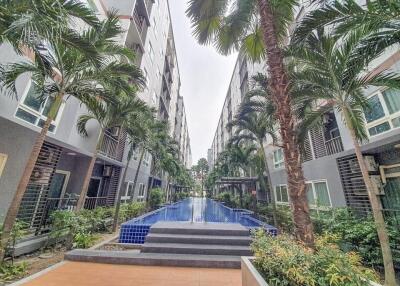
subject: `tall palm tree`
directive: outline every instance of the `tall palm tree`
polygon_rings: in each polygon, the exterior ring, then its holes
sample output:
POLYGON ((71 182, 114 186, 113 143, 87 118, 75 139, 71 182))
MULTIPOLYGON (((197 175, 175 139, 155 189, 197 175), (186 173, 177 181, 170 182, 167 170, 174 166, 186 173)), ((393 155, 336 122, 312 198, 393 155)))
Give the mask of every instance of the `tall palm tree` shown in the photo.
POLYGON ((129 120, 133 113, 137 113, 146 112, 147 108, 146 104, 142 101, 130 95, 125 95, 121 94, 114 101, 110 102, 93 98, 89 98, 83 101, 88 110, 88 114, 79 116, 77 124, 78 133, 84 136, 88 136, 89 135, 86 128, 89 121, 94 120, 99 124, 100 128, 98 136, 96 148, 89 164, 86 175, 84 179, 82 189, 76 207, 78 212, 84 205, 90 181, 93 171, 101 146, 103 142, 105 133, 112 128, 118 128, 120 133, 126 127, 129 122, 129 120))
POLYGON ((0 44, 7 43, 11 44, 16 52, 32 59, 46 62, 46 57, 43 57, 43 44, 55 40, 60 42, 65 46, 78 49, 88 57, 96 61, 97 53, 96 48, 88 41, 82 37, 75 28, 78 24, 85 23, 89 26, 94 28, 98 28, 100 23, 94 12, 82 2, 77 0, 21 0, 17 1, 5 0, 0 0, 0 44))
MULTIPOLYGON (((154 120, 153 112, 151 109, 143 110, 139 109, 128 116, 129 117, 124 127, 127 132, 128 138, 128 144, 129 148, 127 156, 127 160, 123 175, 121 181, 120 187, 118 191, 116 196, 114 220, 113 221, 113 231, 116 232, 118 225, 119 213, 121 202, 121 198, 123 193, 124 183, 125 182, 130 163, 133 157, 135 150, 139 149, 147 139, 149 131, 149 123, 147 122, 154 120)), ((145 151, 141 151, 139 162, 133 183, 133 192, 131 195, 133 199, 139 172, 145 151)))
POLYGON ((398 24, 400 19, 400 5, 398 1, 366 1, 366 5, 360 3, 360 1, 352 0, 346 0, 342 1, 320 1, 322 5, 306 14, 296 29, 292 39, 296 44, 300 44, 309 35, 316 29, 330 26, 329 27, 334 34, 346 36, 355 33, 362 33, 362 38, 355 52, 367 55, 372 51, 376 53, 380 53, 386 49, 400 43, 400 25, 398 24))
MULTIPOLYGON (((130 79, 133 84, 140 86, 144 84, 144 79, 141 74, 140 69, 128 63, 120 63, 122 57, 128 60, 134 58, 132 52, 115 44, 114 39, 121 31, 118 18, 111 13, 108 18, 100 23, 100 27, 91 28, 83 32, 82 37, 96 48, 98 56, 95 62, 79 49, 72 48, 64 45, 63 41, 56 39, 49 39, 46 45, 41 48, 39 60, 18 62, 4 65, 0 67, 0 84, 10 95, 17 96, 16 82, 19 77, 25 74, 30 74, 37 100, 44 102, 47 98, 51 104, 47 115, 47 119, 36 139, 4 221, 2 239, 4 245, 8 239, 31 175, 50 126, 57 115, 60 107, 67 96, 72 96, 80 100, 91 97, 111 99, 109 91, 106 87, 111 86, 127 91, 132 91, 131 84, 125 79, 130 79)), ((4 257, 4 253, 0 253, 0 261, 4 257)))
POLYGON ((297 99, 313 106, 319 106, 319 108, 308 113, 302 123, 306 126, 313 125, 318 121, 322 114, 334 108, 340 113, 350 133, 354 146, 356 155, 367 190, 381 246, 385 269, 385 275, 386 285, 396 285, 392 256, 384 220, 380 198, 375 194, 373 185, 369 176, 367 167, 360 148, 360 140, 367 138, 364 122, 364 110, 369 109, 368 102, 363 94, 363 89, 369 86, 400 88, 400 77, 389 72, 371 73, 365 73, 365 67, 362 63, 365 59, 365 55, 354 54, 354 50, 358 48, 359 38, 355 37, 339 38, 319 30, 306 38, 302 47, 294 50, 293 55, 299 66, 299 71, 296 76, 296 88, 314 91, 309 93, 305 93, 297 99), (326 103, 321 106, 321 102, 326 103))
POLYGON ((244 138, 250 139, 251 141, 256 143, 264 161, 264 168, 267 174, 268 178, 267 182, 270 193, 273 212, 272 214, 274 223, 274 225, 277 225, 276 214, 276 204, 274 190, 271 181, 271 177, 268 165, 267 159, 267 155, 265 151, 264 144, 266 136, 268 135, 276 140, 275 138, 276 130, 274 127, 274 123, 270 119, 274 114, 269 114, 264 111, 260 112, 252 110, 248 110, 249 105, 253 105, 251 101, 244 101, 240 107, 239 106, 239 111, 232 122, 228 123, 230 127, 236 127, 235 137, 239 139, 244 138))
POLYGON ((265 0, 190 0, 187 14, 191 19, 195 35, 201 44, 213 43, 219 52, 227 54, 235 50, 240 50, 254 60, 261 60, 266 58, 268 67, 269 83, 270 88, 282 139, 286 170, 288 174, 288 186, 292 207, 293 219, 295 226, 295 237, 310 247, 314 247, 314 235, 307 202, 306 188, 297 140, 294 124, 292 107, 292 99, 289 94, 288 88, 290 81, 284 63, 283 45, 286 40, 288 28, 293 21, 294 7, 298 1, 294 0, 283 0, 279 1, 265 0))

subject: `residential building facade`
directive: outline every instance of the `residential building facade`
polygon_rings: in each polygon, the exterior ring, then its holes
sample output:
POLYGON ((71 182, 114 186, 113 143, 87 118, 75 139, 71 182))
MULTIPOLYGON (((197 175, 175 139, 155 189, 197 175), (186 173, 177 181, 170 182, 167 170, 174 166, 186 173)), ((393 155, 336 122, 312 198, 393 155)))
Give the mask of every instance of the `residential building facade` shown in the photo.
MULTIPOLYGON (((362 213, 370 212, 370 204, 366 190, 349 132, 340 113, 336 110, 330 110, 321 119, 321 126, 308 130, 304 148, 303 161, 303 169, 307 184, 309 204, 312 209, 348 206, 362 213)), ((364 90, 364 94, 370 105, 370 109, 364 112, 365 125, 369 138, 362 143, 362 151, 368 166, 369 172, 386 211, 400 215, 400 91, 388 88, 377 89, 372 87, 364 90)), ((242 69, 244 58, 239 55, 210 150, 208 151, 210 165, 214 166, 219 154, 223 151, 232 134, 225 126, 232 119, 241 101, 241 95, 248 87, 242 87, 242 78, 246 72, 242 69)), ((289 205, 289 198, 287 190, 287 176, 282 149, 273 146, 271 138, 266 138, 264 145, 267 155, 270 179, 275 193, 277 204, 289 205)), ((400 49, 396 47, 388 50, 372 63, 369 67, 369 71, 376 72, 387 69, 396 73, 400 72, 400 49)), ((251 78, 254 72, 260 71, 265 73, 266 69, 262 64, 256 64, 256 69, 248 70, 247 78, 251 78)), ((298 19, 304 16, 310 6, 300 7, 298 14, 298 19)))
MULTIPOLYGON (((45 224, 49 213, 53 208, 72 209, 81 191, 84 178, 95 149, 100 127, 93 121, 88 126, 88 137, 83 137, 78 134, 76 124, 78 117, 88 112, 77 99, 70 97, 64 101, 51 127, 32 174, 17 217, 38 232, 45 224)), ((98 14, 100 18, 104 18, 107 11, 116 10, 124 32, 117 41, 134 50, 136 54, 136 63, 142 70, 147 80, 147 86, 138 96, 148 104, 156 109, 158 117, 170 123, 171 135, 188 138, 187 124, 181 133, 175 130, 174 122, 177 112, 176 108, 179 97, 180 79, 168 1, 138 0, 119 1, 115 0, 82 0, 98 14)), ((6 213, 32 149, 34 141, 40 131, 40 127, 46 119, 48 101, 41 104, 33 92, 30 78, 26 76, 19 79, 16 83, 18 98, 7 97, 4 90, 0 97, 0 188, 0 222, 6 213)), ((122 186, 122 199, 126 201, 132 199, 139 201, 144 199, 149 188, 151 163, 152 159, 150 154, 146 151, 135 189, 133 183, 138 165, 141 150, 136 150, 133 159, 129 165, 125 182, 121 182, 121 175, 126 166, 127 148, 127 136, 125 131, 117 128, 106 132, 92 175, 84 207, 90 209, 100 206, 112 206, 115 202, 118 189, 122 186)), ((22 60, 9 45, 5 44, 0 47, 0 62, 4 64, 22 60)), ((184 152, 181 159, 185 163, 190 157, 190 153, 184 152)), ((186 123, 185 113, 182 118, 186 123)))

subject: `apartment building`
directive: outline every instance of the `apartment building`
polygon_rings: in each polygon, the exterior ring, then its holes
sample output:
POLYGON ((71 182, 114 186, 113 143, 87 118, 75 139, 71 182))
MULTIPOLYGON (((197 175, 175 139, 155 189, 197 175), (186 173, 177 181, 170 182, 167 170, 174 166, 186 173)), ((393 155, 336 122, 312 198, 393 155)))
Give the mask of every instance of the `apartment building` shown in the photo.
MULTIPOLYGON (((80 193, 84 177, 97 143, 99 127, 94 121, 88 127, 89 137, 83 137, 78 134, 76 126, 77 118, 88 111, 74 98, 68 98, 62 105, 41 150, 18 214, 18 218, 28 223, 30 227, 38 233, 45 224, 50 210, 57 208, 72 209, 80 193)), ((117 40, 136 52, 136 63, 143 71, 147 79, 147 87, 138 96, 151 106, 157 109, 159 118, 171 124, 171 136, 175 131, 174 121, 177 112, 175 107, 179 97, 180 79, 168 1, 138 0, 119 1, 115 0, 82 0, 98 14, 100 18, 105 17, 106 11, 117 10, 121 25, 125 32, 117 40)), ((0 182, 0 221, 7 211, 32 148, 32 144, 40 131, 40 127, 46 119, 47 102, 41 105, 33 93, 29 77, 22 77, 17 82, 18 99, 0 94, 0 182)), ((137 185, 134 190, 133 182, 138 165, 140 150, 136 150, 133 160, 128 166, 126 181, 121 183, 121 174, 126 166, 127 148, 126 131, 116 128, 107 132, 101 146, 91 179, 84 207, 90 209, 99 206, 110 206, 115 203, 118 187, 123 186, 122 200, 129 200, 132 196, 139 201, 145 198, 150 183, 151 155, 146 152, 139 174, 137 185)), ((0 63, 14 62, 21 60, 7 44, 0 46, 0 63)), ((182 157, 182 161, 189 160, 187 151, 182 157)), ((176 131, 177 136, 188 136, 187 132, 183 135, 176 131)), ((162 183, 153 180, 157 185, 162 183)))
MULTIPOLYGON (((303 167, 308 189, 309 204, 312 209, 321 209, 348 206, 360 212, 369 212, 370 204, 358 162, 354 152, 354 147, 348 130, 344 123, 340 113, 333 109, 321 118, 321 126, 308 131, 303 156, 303 167)), ((398 214, 400 210, 399 192, 400 188, 400 91, 388 88, 384 89, 368 88, 363 92, 371 107, 364 115, 368 138, 362 145, 362 151, 369 168, 370 175, 380 195, 384 209, 398 214)), ((232 135, 226 127, 226 123, 231 119, 240 103, 242 92, 249 87, 243 87, 242 76, 250 78, 255 70, 245 72, 242 67, 245 60, 239 55, 211 147, 208 153, 211 167, 215 164, 219 153, 223 151, 226 143, 232 135)), ((266 150, 271 182, 274 189, 277 204, 288 205, 290 200, 287 191, 287 175, 284 165, 284 157, 281 149, 272 145, 272 138, 266 138, 264 146, 266 150)), ((369 70, 373 72, 388 69, 394 72, 400 72, 400 51, 398 47, 387 51, 370 65, 369 70)), ((311 6, 300 7, 298 14, 299 20, 311 6)), ((262 70, 262 64, 255 65, 262 70)))

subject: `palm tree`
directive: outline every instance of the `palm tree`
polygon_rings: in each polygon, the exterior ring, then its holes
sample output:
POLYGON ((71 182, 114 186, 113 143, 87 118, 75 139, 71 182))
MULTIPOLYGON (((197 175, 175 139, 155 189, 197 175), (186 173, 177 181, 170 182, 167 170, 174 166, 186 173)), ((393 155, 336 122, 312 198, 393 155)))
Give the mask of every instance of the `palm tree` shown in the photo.
MULTIPOLYGON (((123 192, 124 184, 129 167, 131 161, 135 150, 139 149, 147 139, 149 131, 149 121, 154 120, 153 111, 150 109, 144 111, 140 109, 140 110, 133 112, 127 117, 129 117, 127 122, 125 122, 125 130, 127 131, 128 139, 128 144, 129 148, 127 156, 127 160, 126 164, 119 189, 116 196, 116 204, 114 217, 113 224, 113 231, 115 232, 118 226, 119 212, 121 203, 121 199, 123 192)), ((133 184, 133 190, 135 190, 139 172, 144 155, 144 151, 141 151, 140 157, 133 184)), ((135 193, 131 193, 132 199, 133 199, 135 193)))
POLYGON ((299 65, 299 71, 296 76, 296 87, 300 90, 308 90, 312 91, 298 98, 299 102, 304 101, 307 105, 320 106, 307 114, 302 124, 309 126, 316 123, 323 113, 334 108, 340 113, 350 133, 354 146, 356 155, 367 190, 381 246, 385 269, 386 285, 396 285, 392 258, 387 231, 385 225, 380 198, 375 193, 360 147, 359 141, 367 138, 364 122, 364 110, 369 110, 368 102, 363 94, 363 89, 369 86, 400 88, 400 77, 387 72, 371 73, 365 73, 365 67, 362 63, 365 59, 365 55, 354 54, 354 50, 358 49, 359 41, 357 37, 340 38, 320 31, 308 36, 301 48, 295 49, 292 54, 299 65), (326 103, 321 106, 321 102, 326 103))
POLYGON ((293 41, 298 45, 315 30, 329 26, 334 34, 345 36, 356 33, 361 33, 362 35, 359 45, 355 52, 367 55, 372 51, 376 53, 380 53, 386 49, 400 43, 400 26, 397 24, 400 19, 400 9, 398 1, 367 1, 366 5, 362 5, 355 0, 346 0, 342 1, 333 1, 326 3, 328 1, 320 1, 324 3, 317 9, 310 11, 302 20, 299 24, 293 36, 293 41))
POLYGON ((76 208, 78 212, 84 205, 85 200, 93 170, 98 155, 103 142, 105 133, 112 128, 118 128, 120 134, 127 125, 131 116, 136 113, 146 112, 147 108, 146 104, 142 101, 130 95, 120 94, 114 101, 110 102, 99 100, 95 98, 89 98, 83 101, 88 110, 88 114, 80 116, 77 123, 78 132, 83 136, 89 136, 86 127, 89 121, 94 120, 99 124, 100 128, 98 136, 96 148, 92 157, 85 177, 83 183, 82 190, 77 203, 76 208))
MULTIPOLYGON (((44 102, 47 98, 51 104, 47 115, 47 119, 35 141, 30 155, 5 218, 3 227, 2 244, 5 244, 8 239, 31 175, 50 126, 55 118, 62 103, 67 95, 81 100, 92 97, 101 98, 111 98, 109 91, 105 86, 111 86, 127 91, 133 91, 126 79, 130 79, 133 84, 140 86, 144 84, 144 80, 139 69, 127 63, 120 63, 121 57, 127 59, 133 59, 133 53, 115 44, 114 39, 121 31, 118 18, 111 13, 106 20, 102 21, 99 28, 91 28, 83 32, 82 38, 91 42, 98 52, 96 63, 86 56, 81 50, 65 46, 63 42, 56 39, 49 39, 46 47, 42 46, 40 53, 40 58, 45 60, 26 61, 8 64, 0 67, 0 85, 4 87, 10 95, 17 96, 16 81, 21 75, 30 74, 37 100, 44 102)), ((0 252, 0 262, 5 255, 0 252)))
MULTIPOLYGON (((243 102, 234 120, 227 125, 231 128, 236 127, 235 137, 232 137, 236 140, 246 139, 251 141, 257 143, 260 152, 264 161, 264 168, 267 174, 268 178, 267 182, 270 193, 273 212, 272 214, 274 225, 277 225, 276 214, 276 204, 274 190, 271 181, 271 177, 267 160, 267 155, 265 151, 264 144, 266 136, 268 135, 276 141, 275 137, 276 131, 274 127, 274 123, 271 119, 273 114, 266 113, 264 108, 261 112, 254 111, 251 107, 255 104, 250 100, 243 102)), ((262 102, 256 102, 257 105, 262 102)), ((263 178, 262 173, 261 176, 263 178)))
POLYGON ((88 41, 81 36, 75 28, 80 23, 86 23, 89 27, 98 28, 100 24, 98 19, 94 12, 83 3, 77 0, 22 0, 18 1, 4 0, 0 0, 0 45, 4 43, 10 43, 16 52, 29 58, 41 61, 46 62, 46 58, 43 54, 43 43, 55 41, 60 42, 65 46, 78 49, 88 57, 96 61, 97 51, 95 47, 88 41))
POLYGON ((201 44, 213 43, 219 52, 227 54, 235 50, 240 50, 254 60, 260 60, 266 58, 268 66, 269 82, 273 102, 276 108, 276 115, 282 139, 286 170, 288 174, 288 186, 292 207, 293 219, 295 226, 295 237, 310 247, 314 247, 314 235, 307 202, 306 189, 302 167, 293 118, 292 101, 288 88, 290 81, 284 63, 284 56, 282 47, 287 37, 288 26, 293 22, 293 13, 297 0, 283 0, 279 1, 263 0, 238 0, 234 1, 226 0, 219 1, 211 0, 190 0, 187 14, 191 19, 194 29, 194 34, 201 44))

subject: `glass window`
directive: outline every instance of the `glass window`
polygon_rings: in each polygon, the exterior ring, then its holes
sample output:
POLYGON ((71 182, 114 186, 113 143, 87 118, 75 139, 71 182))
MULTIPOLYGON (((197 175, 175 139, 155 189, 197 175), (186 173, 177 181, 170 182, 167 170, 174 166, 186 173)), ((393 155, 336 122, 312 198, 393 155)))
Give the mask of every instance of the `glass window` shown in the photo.
POLYGON ((399 111, 400 111, 400 90, 393 89, 389 89, 382 92, 382 93, 389 112, 391 114, 395 113, 399 111))
POLYGON ((396 128, 396 127, 400 127, 400 117, 396 117, 398 118, 394 118, 392 121, 393 126, 396 128))
POLYGON ((384 122, 384 123, 377 125, 368 129, 370 136, 373 136, 382 133, 391 129, 390 126, 389 122, 384 122))
POLYGON ((326 182, 316 182, 318 183, 314 183, 315 193, 317 200, 317 205, 320 206, 331 206, 331 204, 328 191, 327 184, 326 182))
MULTIPOLYGON (((21 102, 15 114, 16 117, 39 127, 43 127, 44 124, 47 119, 47 116, 50 110, 51 106, 54 101, 53 97, 48 97, 43 102, 35 92, 34 83, 33 85, 31 81, 28 91, 21 102)), ((49 128, 50 133, 55 131, 55 124, 51 124, 49 128)), ((60 108, 55 115, 58 116, 60 111, 60 108)))
POLYGON ((139 193, 138 197, 144 197, 144 184, 140 183, 142 184, 139 184, 139 193))
POLYGON ((284 167, 284 156, 282 148, 274 151, 274 168, 280 168, 284 167))
POLYGON ((307 182, 306 187, 307 198, 309 205, 315 205, 315 200, 313 188, 312 183, 308 183, 307 182))
POLYGON ((287 186, 285 185, 279 185, 275 187, 276 193, 276 202, 283 203, 288 203, 289 201, 288 197, 287 186))
POLYGON ((369 107, 365 111, 365 117, 367 122, 369 123, 373 121, 377 120, 385 116, 384 110, 378 96, 379 95, 375 95, 371 97, 368 100, 369 107))

